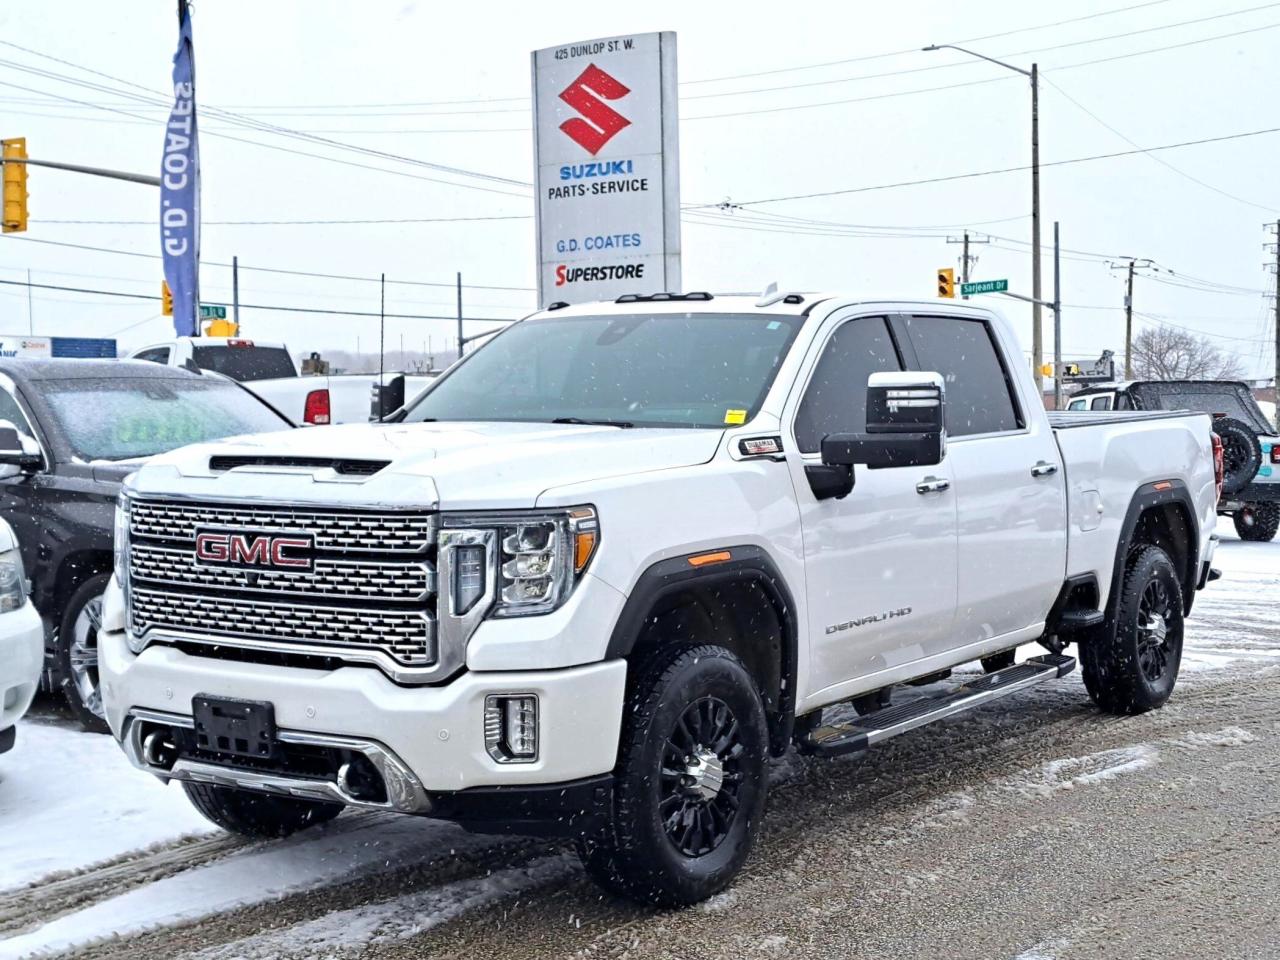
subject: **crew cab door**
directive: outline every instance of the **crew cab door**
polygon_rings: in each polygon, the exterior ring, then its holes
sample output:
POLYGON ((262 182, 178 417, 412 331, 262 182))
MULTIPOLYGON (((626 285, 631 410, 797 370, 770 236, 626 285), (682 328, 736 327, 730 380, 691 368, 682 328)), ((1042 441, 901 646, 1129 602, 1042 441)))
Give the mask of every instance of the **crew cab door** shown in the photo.
POLYGON ((868 678, 920 659, 950 635, 957 600, 956 499, 951 489, 917 490, 927 478, 949 478, 949 457, 936 466, 871 469, 856 466, 853 490, 842 499, 817 497, 804 468, 821 464, 819 445, 827 434, 865 432, 868 377, 875 372, 903 370, 903 358, 885 317, 848 314, 826 320, 784 411, 786 455, 799 504, 805 566, 811 667, 809 689, 799 691, 802 698, 841 685, 847 695, 884 685, 868 678))
MULTIPOLYGON (((1001 343, 998 330, 983 317, 938 315, 895 317, 893 324, 915 369, 938 372, 944 377, 948 452, 958 512, 958 608, 953 636, 942 643, 960 648, 1022 631, 1037 634, 1065 578, 1067 521, 1064 474, 1060 451, 1042 408, 1029 408, 1034 394, 1019 388, 1013 363, 1022 361, 1017 343, 1001 343)), ((1031 378, 1021 377, 1030 388, 1031 378)))

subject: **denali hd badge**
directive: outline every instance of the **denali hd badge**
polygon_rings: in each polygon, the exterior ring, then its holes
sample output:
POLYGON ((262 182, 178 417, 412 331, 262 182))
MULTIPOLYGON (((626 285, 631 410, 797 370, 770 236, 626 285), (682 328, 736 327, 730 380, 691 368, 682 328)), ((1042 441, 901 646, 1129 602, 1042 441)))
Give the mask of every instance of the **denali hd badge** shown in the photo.
POLYGON ((198 565, 243 568, 276 568, 293 572, 309 571, 313 569, 312 551, 314 547, 314 538, 307 534, 284 534, 204 529, 197 529, 195 540, 195 557, 198 565))
POLYGON ((912 611, 912 607, 904 607, 894 610, 885 611, 879 614, 863 616, 840 623, 827 626, 824 631, 828 635, 864 625, 910 615, 912 611))

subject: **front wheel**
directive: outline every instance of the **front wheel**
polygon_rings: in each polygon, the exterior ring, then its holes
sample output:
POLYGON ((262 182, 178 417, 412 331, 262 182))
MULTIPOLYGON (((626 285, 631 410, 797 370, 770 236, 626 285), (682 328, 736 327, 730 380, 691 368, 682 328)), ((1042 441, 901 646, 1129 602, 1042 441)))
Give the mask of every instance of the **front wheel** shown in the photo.
POLYGON ((1280 527, 1280 502, 1248 503, 1232 515, 1233 523, 1237 533, 1242 540, 1265 542, 1272 540, 1280 527))
POLYGON ((728 886, 750 855, 763 811, 767 783, 765 773, 768 737, 763 704, 755 682, 738 657, 718 646, 661 650, 642 666, 626 702, 614 801, 608 823, 599 834, 580 841, 579 852, 590 876, 611 892, 661 906, 687 905, 703 900, 728 886))
POLYGON ((330 821, 341 813, 343 805, 283 797, 201 783, 183 782, 182 786, 190 802, 204 817, 225 830, 253 839, 283 838, 303 829, 330 821))
POLYGON ((72 594, 63 612, 55 647, 55 654, 63 692, 72 712, 86 730, 101 733, 108 731, 99 685, 98 666, 98 635, 102 614, 103 595, 110 578, 110 573, 100 573, 87 578, 72 594))
POLYGON ((1102 626, 1080 644, 1083 680, 1091 697, 1102 710, 1116 714, 1136 714, 1162 706, 1171 695, 1179 672, 1183 641, 1183 592, 1170 557, 1159 547, 1145 546, 1130 553, 1120 587, 1114 620, 1102 626))

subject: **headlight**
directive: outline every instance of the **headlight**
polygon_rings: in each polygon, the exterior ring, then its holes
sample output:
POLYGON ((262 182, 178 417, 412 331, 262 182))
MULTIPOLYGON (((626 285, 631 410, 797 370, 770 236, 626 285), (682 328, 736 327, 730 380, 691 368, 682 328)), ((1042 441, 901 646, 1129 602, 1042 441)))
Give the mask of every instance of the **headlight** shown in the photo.
POLYGON ((27 586, 25 572, 19 551, 16 548, 0 553, 0 613, 16 610, 23 606, 27 597, 27 586))
POLYGON ((118 497, 114 520, 113 541, 114 571, 117 582, 123 586, 128 570, 129 498, 122 493, 118 497))
POLYGON ((494 576, 492 617, 508 617, 542 614, 558 608, 568 597, 596 551, 599 540, 599 526, 595 510, 589 506, 564 510, 506 514, 445 517, 439 549, 452 551, 447 565, 452 580, 441 589, 448 589, 453 616, 465 616, 489 590, 488 578, 494 576))

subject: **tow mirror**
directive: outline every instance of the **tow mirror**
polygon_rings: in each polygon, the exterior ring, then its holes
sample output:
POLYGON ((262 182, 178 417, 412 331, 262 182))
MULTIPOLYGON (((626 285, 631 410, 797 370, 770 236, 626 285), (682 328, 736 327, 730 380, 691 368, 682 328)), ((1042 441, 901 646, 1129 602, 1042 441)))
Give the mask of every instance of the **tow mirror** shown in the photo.
POLYGON ((864 465, 871 469, 891 467, 937 465, 945 454, 945 390, 943 378, 936 372, 877 372, 870 376, 867 393, 867 425, 865 434, 831 434, 825 437, 821 445, 822 462, 827 465, 853 466, 864 465))
POLYGON ((34 440, 16 428, 10 421, 0 420, 0 465, 15 466, 26 469, 40 466, 43 461, 38 445, 34 440))

